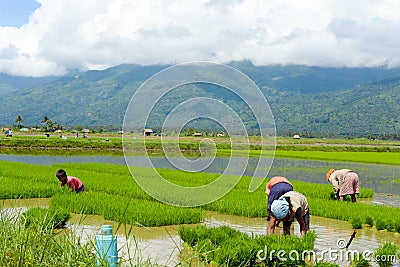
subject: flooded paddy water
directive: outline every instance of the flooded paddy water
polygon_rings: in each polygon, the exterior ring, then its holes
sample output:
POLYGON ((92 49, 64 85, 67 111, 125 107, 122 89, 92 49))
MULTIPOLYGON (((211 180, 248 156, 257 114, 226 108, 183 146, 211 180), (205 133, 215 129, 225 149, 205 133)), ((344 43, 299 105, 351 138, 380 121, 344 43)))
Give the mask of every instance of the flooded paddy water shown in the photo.
MULTIPOLYGON (((123 224, 114 221, 106 220, 101 216, 74 214, 67 223, 66 228, 75 232, 84 242, 95 241, 95 234, 99 234, 101 226, 106 224, 112 225, 118 238, 119 256, 126 261, 130 260, 129 264, 148 261, 165 266, 174 266, 179 263, 180 252, 184 248, 178 234, 179 225, 156 227, 147 227, 123 224)), ((329 260, 327 252, 331 251, 341 266, 349 266, 348 257, 345 250, 337 246, 340 240, 348 241, 354 230, 349 222, 342 221, 314 216, 311 216, 310 228, 316 232, 317 236, 315 240, 314 252, 317 259, 329 260)), ((265 235, 267 224, 265 218, 252 218, 207 211, 203 223, 209 227, 228 226, 250 235, 265 235)), ((400 245, 400 234, 386 231, 380 231, 366 227, 357 230, 356 235, 349 248, 350 251, 357 251, 361 253, 367 253, 371 252, 384 242, 391 242, 400 245)), ((50 199, 19 199, 15 200, 2 200, 2 207, 8 211, 23 212, 26 208, 38 206, 45 207, 49 205, 50 199)), ((291 230, 293 234, 299 235, 299 226, 295 221, 291 230)), ((282 232, 282 227, 277 227, 277 231, 282 232)), ((400 266, 399 261, 392 266, 400 266)))
MULTIPOLYGON (((130 257, 138 261, 144 261, 149 260, 154 263, 170 266, 176 265, 179 261, 180 252, 183 248, 178 233, 178 225, 159 227, 148 227, 121 225, 116 222, 105 220, 100 216, 88 216, 74 215, 67 224, 68 229, 72 229, 85 240, 94 240, 94 236, 98 234, 102 224, 111 224, 117 231, 120 250, 120 256, 126 259, 130 257)), ((400 184, 399 180, 400 166, 316 161, 275 158, 268 176, 282 175, 294 180, 321 183, 325 182, 324 176, 326 171, 331 168, 350 168, 358 172, 362 186, 374 189, 376 193, 372 199, 364 199, 360 201, 373 204, 400 207, 400 184)), ((345 252, 337 247, 338 241, 342 239, 348 241, 353 231, 350 222, 311 216, 311 229, 318 233, 315 242, 315 252, 319 255, 328 250, 337 250, 338 261, 342 267, 348 265, 347 259, 341 260, 345 252)), ((123 156, 67 156, 41 155, 37 156, 23 155, 10 155, 0 154, 0 160, 24 162, 45 165, 60 164, 65 163, 100 162, 118 164, 126 164, 123 156)), ((212 227, 226 225, 249 234, 265 235, 267 224, 264 218, 251 218, 222 214, 208 211, 203 224, 212 227)), ((361 252, 376 249, 382 242, 392 242, 400 246, 400 234, 384 231, 379 231, 364 226, 363 229, 357 230, 356 235, 349 249, 361 252)), ((29 207, 49 205, 49 199, 19 199, 15 200, 1 200, 1 206, 10 212, 20 212, 29 207)), ((213 163, 204 171, 218 173, 225 168, 229 158, 223 157, 217 157, 213 163)), ((151 159, 155 166, 161 168, 171 168, 163 157, 155 157, 151 159)), ((257 160, 250 158, 246 174, 251 175, 257 165, 257 160)), ((144 166, 143 156, 135 156, 134 162, 139 166, 144 166)), ((298 224, 294 223, 293 232, 298 235, 298 224)), ((400 266, 398 262, 393 266, 400 266)))
MULTIPOLYGON (((175 266, 179 261, 180 252, 183 248, 178 232, 179 226, 175 225, 171 226, 157 227, 144 227, 124 225, 120 225, 115 222, 105 220, 98 216, 88 216, 83 219, 78 215, 70 221, 69 227, 73 228, 80 232, 84 233, 85 238, 92 239, 99 231, 102 224, 111 224, 118 234, 120 251, 120 256, 127 258, 127 255, 140 255, 140 260, 149 260, 153 263, 170 266, 175 266), (135 240, 127 238, 127 232, 130 232, 129 236, 134 236, 135 240)), ((326 218, 311 216, 311 223, 310 228, 317 233, 314 249, 317 258, 328 260, 326 252, 331 251, 337 256, 337 262, 346 267, 349 263, 346 251, 338 247, 338 241, 343 240, 348 241, 353 232, 350 223, 326 218)), ((210 227, 215 227, 225 225, 241 231, 250 235, 265 235, 267 223, 264 218, 250 218, 217 213, 215 212, 208 212, 203 223, 210 227)), ((400 244, 400 235, 391 232, 374 230, 369 228, 364 228, 357 231, 349 249, 353 251, 357 251, 361 253, 371 251, 371 252, 384 242, 392 242, 396 244, 400 244)), ((294 234, 299 235, 298 223, 294 223, 292 227, 294 234)), ((400 266, 398 263, 393 266, 400 266)), ((278 226, 278 231, 282 229, 278 226)))

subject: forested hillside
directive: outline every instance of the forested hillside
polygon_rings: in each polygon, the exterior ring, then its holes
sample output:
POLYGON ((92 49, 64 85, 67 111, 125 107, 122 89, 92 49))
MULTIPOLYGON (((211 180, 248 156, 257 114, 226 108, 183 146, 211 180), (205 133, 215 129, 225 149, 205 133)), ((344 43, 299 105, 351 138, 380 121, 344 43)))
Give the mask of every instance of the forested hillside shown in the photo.
MULTIPOLYGON (((400 130, 400 124, 398 120, 400 116, 400 69, 372 68, 322 68, 302 66, 254 66, 249 60, 230 64, 250 77, 260 88, 270 104, 275 120, 278 134, 290 134, 298 133, 311 136, 352 136, 397 135, 400 130)), ((0 125, 13 125, 18 115, 22 116, 25 125, 39 125, 45 115, 65 126, 83 125, 82 126, 110 125, 121 126, 126 108, 136 89, 148 78, 168 66, 153 66, 121 65, 101 71, 90 71, 60 78, 54 81, 50 79, 45 85, 45 80, 31 80, 32 88, 26 83, 17 83, 18 77, 0 76, 1 96, 0 100, 1 110, 0 125)), ((219 87, 195 84, 187 87, 187 92, 181 88, 166 96, 154 110, 149 125, 154 128, 160 127, 160 124, 168 111, 185 99, 195 96, 205 96, 215 98, 229 104, 241 117, 249 128, 255 128, 255 121, 249 110, 240 99, 219 87)), ((215 127, 215 124, 203 122, 198 127, 205 128, 215 127)))

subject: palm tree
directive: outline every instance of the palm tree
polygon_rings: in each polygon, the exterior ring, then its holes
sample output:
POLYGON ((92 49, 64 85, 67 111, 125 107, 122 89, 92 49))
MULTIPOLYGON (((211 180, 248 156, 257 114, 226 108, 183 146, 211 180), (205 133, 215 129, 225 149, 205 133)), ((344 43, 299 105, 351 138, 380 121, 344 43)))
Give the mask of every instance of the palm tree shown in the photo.
POLYGON ((19 114, 15 121, 16 122, 17 122, 20 129, 21 129, 21 122, 23 122, 23 119, 19 114))
POLYGON ((42 123, 47 123, 50 119, 46 116, 45 115, 41 122, 42 123))
POLYGON ((47 116, 46 116, 45 115, 41 122, 42 123, 48 124, 47 125, 47 129, 48 131, 51 127, 52 129, 53 123, 47 116))

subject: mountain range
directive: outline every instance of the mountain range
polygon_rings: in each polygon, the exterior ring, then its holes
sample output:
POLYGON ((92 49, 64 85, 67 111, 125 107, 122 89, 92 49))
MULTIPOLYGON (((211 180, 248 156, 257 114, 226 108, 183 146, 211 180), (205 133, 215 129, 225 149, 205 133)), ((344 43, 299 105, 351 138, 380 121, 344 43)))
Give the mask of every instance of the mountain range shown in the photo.
MULTIPOLYGON (((250 61, 230 62, 229 65, 241 71, 255 82, 267 99, 273 114, 278 135, 290 135, 298 133, 304 136, 320 136, 324 137, 345 136, 358 137, 387 136, 398 137, 400 130, 400 68, 377 67, 373 68, 329 68, 293 65, 255 66, 250 61)), ((73 127, 79 125, 87 127, 104 126, 110 125, 121 128, 125 112, 131 98, 139 86, 153 75, 170 66, 164 65, 142 66, 138 65, 124 64, 100 71, 79 72, 60 77, 26 78, 0 74, 0 104, 1 108, 0 125, 9 126, 14 124, 18 115, 22 116, 24 125, 41 125, 41 120, 46 116, 62 125, 73 127)), ((156 129, 161 127, 161 123, 169 111, 179 103, 194 96, 203 96, 215 98, 229 104, 239 115, 249 129, 255 129, 257 125, 250 111, 240 99, 213 86, 205 85, 193 85, 186 90, 179 90, 165 97, 165 101, 154 109, 148 126, 156 129)), ((205 128, 215 128, 217 124, 204 121, 198 124, 192 121, 190 127, 205 128)))

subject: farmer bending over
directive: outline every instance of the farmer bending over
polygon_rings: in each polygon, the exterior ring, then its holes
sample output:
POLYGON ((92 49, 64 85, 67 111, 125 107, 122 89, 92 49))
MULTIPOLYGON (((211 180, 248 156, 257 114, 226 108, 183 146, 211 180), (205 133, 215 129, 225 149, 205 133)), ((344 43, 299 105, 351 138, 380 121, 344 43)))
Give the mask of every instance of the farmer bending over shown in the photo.
POLYGON ((60 183, 60 187, 66 185, 77 193, 83 192, 84 190, 84 186, 82 182, 77 178, 72 176, 67 176, 66 171, 62 169, 61 169, 57 171, 56 176, 59 179, 60 183))
POLYGON ((268 215, 267 217, 267 221, 270 221, 271 210, 271 206, 273 201, 278 199, 284 194, 290 191, 293 191, 293 187, 291 183, 284 177, 279 176, 275 176, 270 179, 266 186, 266 194, 268 199, 267 206, 268 215))
POLYGON ((352 202, 356 202, 355 194, 360 194, 359 178, 357 174, 353 171, 349 169, 344 169, 338 170, 330 169, 326 176, 326 180, 331 183, 336 194, 336 199, 343 201, 346 196, 350 194, 352 202))
POLYGON ((308 203, 306 197, 300 193, 295 191, 290 191, 281 196, 278 200, 273 201, 271 208, 271 216, 268 228, 267 229, 267 235, 273 234, 275 229, 275 225, 276 221, 283 221, 283 234, 290 234, 290 229, 291 225, 295 218, 296 218, 300 226, 300 230, 301 236, 304 236, 309 229, 310 218, 309 214, 308 203))

